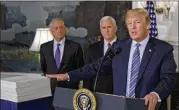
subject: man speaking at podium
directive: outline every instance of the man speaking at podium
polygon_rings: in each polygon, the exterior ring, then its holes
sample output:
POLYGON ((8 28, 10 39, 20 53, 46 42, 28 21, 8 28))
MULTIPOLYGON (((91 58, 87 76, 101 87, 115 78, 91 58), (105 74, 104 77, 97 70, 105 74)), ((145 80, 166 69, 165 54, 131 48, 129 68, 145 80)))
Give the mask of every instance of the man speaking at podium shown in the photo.
POLYGON ((172 45, 160 40, 150 37, 149 34, 150 20, 148 12, 144 9, 140 8, 136 8, 128 11, 126 15, 126 23, 130 37, 129 39, 116 42, 112 45, 111 50, 115 51, 120 49, 122 51, 113 55, 107 53, 106 56, 107 56, 105 60, 100 60, 91 64, 83 66, 83 67, 73 71, 64 74, 54 75, 45 75, 48 77, 53 77, 60 81, 69 80, 69 83, 87 79, 98 74, 97 72, 102 62, 102 65, 99 74, 103 74, 103 72, 113 72, 113 94, 117 95, 121 95, 134 98, 145 98, 145 103, 148 107, 149 110, 154 110, 156 106, 157 102, 161 102, 160 110, 167 110, 166 99, 171 93, 174 88, 176 81, 176 64, 173 57, 173 49, 172 45))

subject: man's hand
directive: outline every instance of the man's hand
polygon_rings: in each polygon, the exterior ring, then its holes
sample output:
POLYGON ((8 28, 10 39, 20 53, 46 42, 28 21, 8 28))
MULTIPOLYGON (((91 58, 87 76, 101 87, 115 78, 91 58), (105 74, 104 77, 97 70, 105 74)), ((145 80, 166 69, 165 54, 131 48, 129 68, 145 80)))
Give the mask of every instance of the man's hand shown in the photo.
POLYGON ((69 76, 68 75, 67 73, 63 74, 58 74, 57 77, 57 81, 67 81, 69 76))
POLYGON ((46 74, 46 77, 51 78, 57 78, 57 81, 64 81, 68 80, 68 74, 66 73, 64 74, 46 74))
POLYGON ((57 74, 45 74, 46 77, 51 78, 57 78, 57 74))
POLYGON ((145 101, 145 105, 148 105, 148 110, 155 110, 156 105, 157 105, 158 100, 158 96, 154 93, 151 93, 149 94, 144 97, 145 101))

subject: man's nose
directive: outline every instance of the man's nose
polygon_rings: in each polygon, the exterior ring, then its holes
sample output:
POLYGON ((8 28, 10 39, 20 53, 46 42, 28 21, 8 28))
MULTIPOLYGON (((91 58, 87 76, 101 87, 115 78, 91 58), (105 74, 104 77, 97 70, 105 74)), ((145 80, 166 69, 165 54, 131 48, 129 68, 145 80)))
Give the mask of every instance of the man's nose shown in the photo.
POLYGON ((134 21, 132 24, 132 29, 135 29, 136 27, 136 23, 134 21))
POLYGON ((110 29, 106 28, 106 32, 109 32, 109 30, 110 29))

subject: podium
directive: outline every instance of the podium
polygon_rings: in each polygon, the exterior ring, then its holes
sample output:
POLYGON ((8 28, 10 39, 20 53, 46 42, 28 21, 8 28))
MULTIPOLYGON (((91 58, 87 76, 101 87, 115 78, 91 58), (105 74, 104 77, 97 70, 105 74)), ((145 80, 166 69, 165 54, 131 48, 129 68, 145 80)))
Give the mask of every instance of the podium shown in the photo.
MULTIPOLYGON (((107 94, 99 93, 94 93, 97 102, 97 106, 96 110, 148 110, 146 109, 149 107, 145 106, 145 103, 143 99, 129 98, 128 98, 121 96, 107 94)), ((64 88, 57 87, 55 91, 53 102, 53 107, 54 105, 55 110, 74 110, 73 105, 73 97, 76 91, 76 90, 64 88)))

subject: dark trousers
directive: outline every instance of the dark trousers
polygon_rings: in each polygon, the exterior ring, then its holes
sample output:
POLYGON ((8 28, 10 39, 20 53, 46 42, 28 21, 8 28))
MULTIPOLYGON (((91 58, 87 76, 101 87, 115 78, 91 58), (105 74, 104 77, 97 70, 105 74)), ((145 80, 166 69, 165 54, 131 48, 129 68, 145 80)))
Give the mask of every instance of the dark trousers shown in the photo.
POLYGON ((51 88, 51 92, 52 96, 51 101, 49 108, 49 110, 55 110, 55 108, 53 106, 53 101, 55 90, 55 89, 57 86, 57 82, 56 78, 51 78, 50 82, 51 88))

